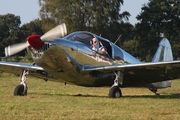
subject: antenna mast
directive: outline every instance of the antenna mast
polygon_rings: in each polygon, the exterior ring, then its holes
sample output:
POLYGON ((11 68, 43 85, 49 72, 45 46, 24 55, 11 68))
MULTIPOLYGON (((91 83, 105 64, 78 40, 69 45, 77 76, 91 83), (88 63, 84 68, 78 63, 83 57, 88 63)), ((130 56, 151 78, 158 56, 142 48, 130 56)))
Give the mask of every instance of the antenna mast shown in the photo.
POLYGON ((119 41, 122 35, 122 33, 114 43, 115 44, 119 41))

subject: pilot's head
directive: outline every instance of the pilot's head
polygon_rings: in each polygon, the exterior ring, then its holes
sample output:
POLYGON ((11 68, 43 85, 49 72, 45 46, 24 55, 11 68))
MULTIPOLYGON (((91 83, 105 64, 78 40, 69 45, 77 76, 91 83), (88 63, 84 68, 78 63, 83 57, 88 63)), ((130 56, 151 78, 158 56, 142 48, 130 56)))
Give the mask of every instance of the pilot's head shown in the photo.
POLYGON ((93 37, 92 40, 92 46, 93 48, 97 48, 97 41, 95 37, 93 37))

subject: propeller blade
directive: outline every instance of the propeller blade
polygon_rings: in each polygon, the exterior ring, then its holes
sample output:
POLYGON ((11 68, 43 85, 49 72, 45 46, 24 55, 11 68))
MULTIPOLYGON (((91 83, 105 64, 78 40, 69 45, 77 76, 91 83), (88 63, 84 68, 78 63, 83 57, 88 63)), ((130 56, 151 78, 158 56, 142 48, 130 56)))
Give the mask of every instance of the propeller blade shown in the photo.
POLYGON ((66 35, 67 33, 67 31, 65 23, 62 24, 57 26, 46 33, 42 36, 41 35, 41 40, 45 42, 46 41, 52 41, 54 37, 55 38, 58 37, 62 37, 66 35))
POLYGON ((29 46, 28 42, 23 42, 25 43, 22 43, 11 45, 7 47, 5 47, 5 55, 6 57, 9 56, 13 55, 23 50, 29 46))

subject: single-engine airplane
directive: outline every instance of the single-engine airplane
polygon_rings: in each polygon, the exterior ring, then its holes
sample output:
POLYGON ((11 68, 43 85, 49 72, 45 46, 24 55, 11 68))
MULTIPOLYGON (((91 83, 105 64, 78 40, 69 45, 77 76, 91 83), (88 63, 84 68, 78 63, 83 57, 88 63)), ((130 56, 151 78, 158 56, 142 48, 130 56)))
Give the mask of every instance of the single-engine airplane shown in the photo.
POLYGON ((68 35, 67 34, 66 26, 64 23, 54 28, 42 36, 36 35, 32 35, 27 38, 27 42, 13 45, 11 45, 5 48, 5 53, 6 57, 13 55, 21 51, 27 47, 35 63, 31 64, 14 62, 0 62, 0 71, 8 72, 15 74, 21 74, 21 84, 17 86, 14 90, 14 96, 19 95, 20 96, 27 95, 27 90, 26 77, 28 74, 31 76, 43 79, 47 81, 54 81, 67 83, 81 86, 94 87, 111 86, 109 93, 109 98, 118 98, 122 96, 120 88, 125 87, 146 87, 157 95, 157 89, 162 88, 171 87, 171 80, 178 79, 180 76, 180 61, 173 61, 173 57, 170 43, 166 38, 162 38, 162 39, 152 61, 153 62, 144 63, 140 61, 116 45, 110 41, 106 39, 95 34, 89 32, 83 31, 74 32, 68 35), (92 49, 92 38, 96 39, 97 48, 104 47, 106 50, 106 54, 102 54, 98 52, 98 49, 92 49))

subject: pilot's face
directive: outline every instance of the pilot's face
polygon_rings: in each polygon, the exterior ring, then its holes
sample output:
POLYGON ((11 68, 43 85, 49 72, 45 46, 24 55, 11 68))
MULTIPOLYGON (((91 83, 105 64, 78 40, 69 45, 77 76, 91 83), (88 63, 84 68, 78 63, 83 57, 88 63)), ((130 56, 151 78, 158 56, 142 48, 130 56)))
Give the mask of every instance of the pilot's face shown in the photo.
POLYGON ((96 48, 97 47, 97 43, 96 38, 92 38, 93 46, 94 47, 96 48))

